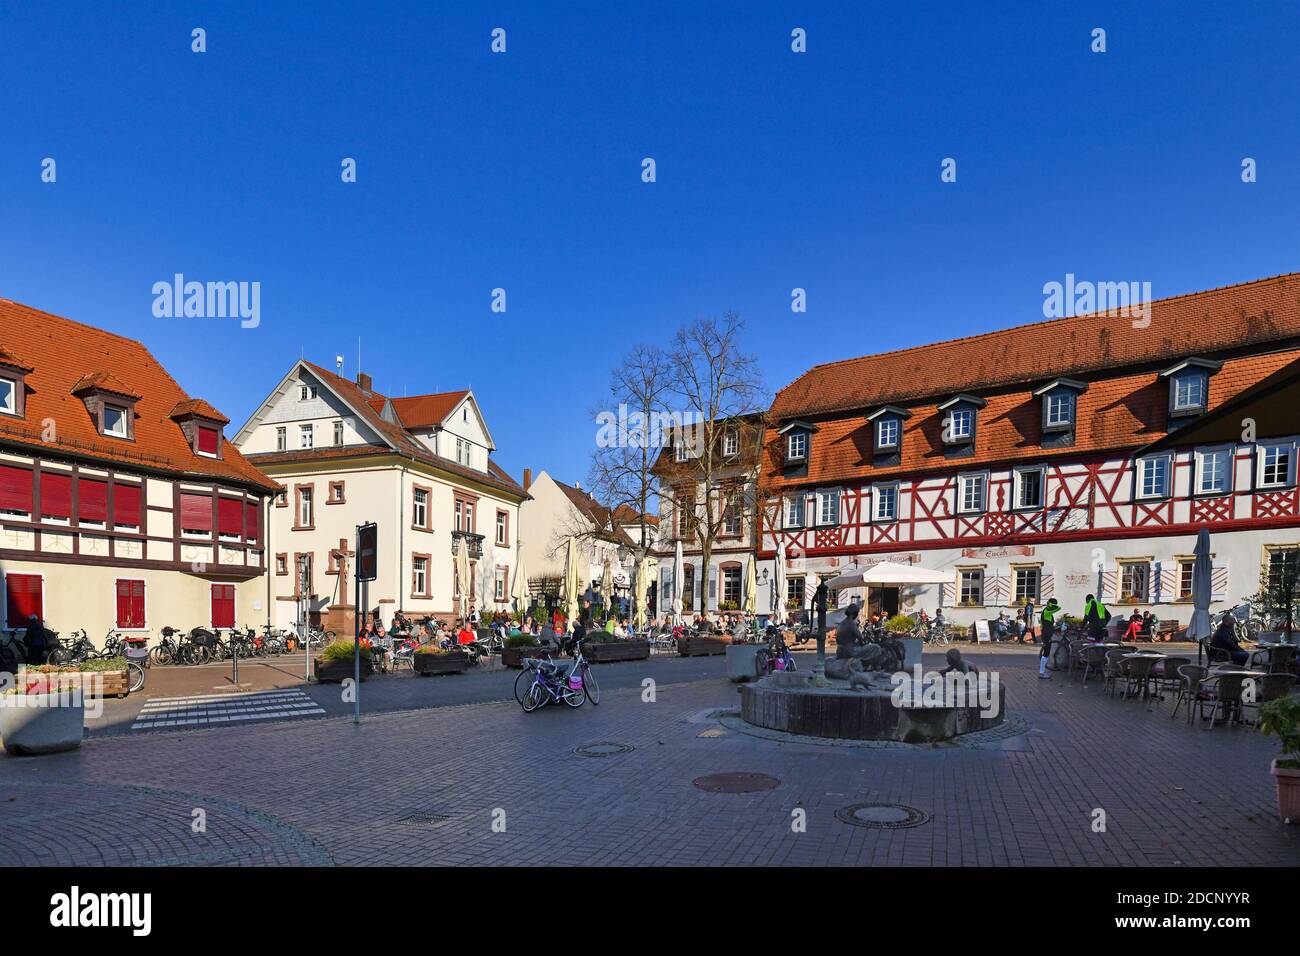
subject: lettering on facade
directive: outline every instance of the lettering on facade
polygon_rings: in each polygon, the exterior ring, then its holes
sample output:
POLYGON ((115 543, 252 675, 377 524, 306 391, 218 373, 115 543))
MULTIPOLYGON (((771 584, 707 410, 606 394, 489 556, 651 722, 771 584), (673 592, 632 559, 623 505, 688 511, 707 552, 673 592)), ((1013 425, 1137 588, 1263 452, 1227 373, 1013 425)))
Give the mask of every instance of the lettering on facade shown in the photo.
POLYGON ((962 558, 992 558, 1015 557, 1027 557, 1035 555, 1035 548, 1031 546, 1010 546, 999 548, 975 549, 963 549, 962 558))

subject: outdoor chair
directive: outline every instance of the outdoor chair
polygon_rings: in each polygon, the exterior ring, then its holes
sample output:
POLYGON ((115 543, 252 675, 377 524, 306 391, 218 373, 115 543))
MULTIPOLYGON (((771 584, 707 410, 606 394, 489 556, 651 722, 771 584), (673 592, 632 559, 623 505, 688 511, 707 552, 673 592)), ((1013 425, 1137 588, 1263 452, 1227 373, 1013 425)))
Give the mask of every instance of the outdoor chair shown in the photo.
POLYGON ((1106 648, 1098 646, 1088 646, 1083 651, 1084 667, 1082 681, 1085 686, 1089 675, 1103 675, 1106 661, 1106 648))
POLYGON ((1296 656, 1296 646, 1291 644, 1278 644, 1270 649, 1268 668, 1270 674, 1292 674, 1296 656))
POLYGON ((1125 698, 1140 696, 1144 698, 1149 696, 1151 685, 1154 679, 1152 672, 1157 659, 1149 657, 1140 657, 1127 660, 1125 670, 1126 685, 1124 694, 1125 698))
POLYGON ((1191 664, 1190 658, 1184 657, 1167 657, 1162 660, 1157 661, 1153 670, 1153 676, 1156 682, 1158 692, 1165 691, 1176 691, 1182 682, 1179 673, 1179 667, 1191 664))
POLYGON ((1104 688, 1113 696, 1119 679, 1124 675, 1124 664, 1122 657, 1127 651, 1118 648, 1106 649, 1104 674, 1105 680, 1104 688))
MULTIPOLYGON (((1210 716, 1210 725, 1207 729, 1212 729, 1220 714, 1233 723, 1239 722, 1241 718, 1242 693, 1245 674, 1211 674, 1206 680, 1205 688, 1212 696, 1213 705, 1210 716)), ((1202 717, 1204 716, 1202 703, 1202 717)))
POLYGON ((1177 715, 1179 708, 1185 704, 1187 705, 1186 721, 1188 725, 1192 725, 1194 709, 1198 707, 1208 692, 1204 687, 1204 682, 1210 673, 1207 667, 1197 665, 1185 664, 1176 668, 1180 679, 1173 710, 1170 715, 1171 719, 1177 715))
POLYGON ((1084 647, 1088 646, 1087 642, 1081 639, 1076 639, 1069 642, 1069 668, 1071 672, 1077 672, 1081 674, 1085 665, 1083 654, 1084 647))
POLYGON ((1246 720, 1258 729, 1259 721, 1259 707, 1263 704, 1282 698, 1290 694, 1296 682, 1295 675, 1287 673, 1271 673, 1255 679, 1255 685, 1254 700, 1249 699, 1249 695, 1243 694, 1242 701, 1242 709, 1255 708, 1255 721, 1246 720))

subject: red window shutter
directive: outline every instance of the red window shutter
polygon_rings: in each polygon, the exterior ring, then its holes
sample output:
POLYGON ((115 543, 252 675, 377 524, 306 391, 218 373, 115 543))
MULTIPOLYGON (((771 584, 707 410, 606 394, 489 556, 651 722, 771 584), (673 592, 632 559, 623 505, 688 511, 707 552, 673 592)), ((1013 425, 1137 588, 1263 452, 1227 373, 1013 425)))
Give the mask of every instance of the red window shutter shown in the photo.
POLYGON ((116 585, 117 593, 117 628, 141 628, 145 627, 144 605, 145 583, 141 580, 119 580, 116 585))
POLYGON ((6 595, 6 619, 8 627, 13 628, 25 627, 32 615, 43 621, 43 603, 42 580, 39 575, 10 574, 5 575, 6 595))
POLYGON ((255 541, 259 540, 260 509, 259 505, 250 503, 246 504, 246 538, 250 541, 255 541))
POLYGON ((218 529, 220 534, 227 535, 240 536, 242 532, 242 502, 236 499, 220 498, 218 502, 218 529))
POLYGON ((33 472, 29 470, 0 464, 0 509, 30 513, 32 509, 33 493, 33 472))
POLYGON ((233 627, 235 622, 234 603, 234 596, 235 590, 233 585, 219 585, 213 584, 211 588, 212 602, 212 626, 218 628, 228 628, 233 627))
POLYGON ((79 520, 86 521, 107 522, 107 482, 83 478, 78 481, 78 506, 79 520))
POLYGON ((140 527, 141 523, 141 489, 137 486, 118 484, 114 488, 114 521, 116 525, 140 527))
POLYGON ((219 440, 219 433, 217 429, 206 427, 199 427, 198 432, 198 450, 203 453, 214 455, 218 454, 219 440))
POLYGON ((204 531, 212 531, 212 500, 210 496, 191 494, 181 494, 181 526, 183 530, 204 531))
POLYGON ((48 473, 42 473, 40 482, 41 502, 41 514, 48 517, 71 518, 71 475, 48 473))

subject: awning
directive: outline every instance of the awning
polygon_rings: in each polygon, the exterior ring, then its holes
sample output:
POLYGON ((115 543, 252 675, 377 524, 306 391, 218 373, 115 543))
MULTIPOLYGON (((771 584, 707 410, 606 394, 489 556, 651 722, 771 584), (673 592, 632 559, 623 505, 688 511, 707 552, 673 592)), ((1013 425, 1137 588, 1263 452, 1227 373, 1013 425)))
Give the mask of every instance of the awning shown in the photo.
POLYGON ((858 587, 887 587, 954 583, 953 573, 934 571, 917 566, 899 564, 891 562, 881 562, 867 568, 849 568, 836 577, 826 582, 828 587, 835 590, 858 587))

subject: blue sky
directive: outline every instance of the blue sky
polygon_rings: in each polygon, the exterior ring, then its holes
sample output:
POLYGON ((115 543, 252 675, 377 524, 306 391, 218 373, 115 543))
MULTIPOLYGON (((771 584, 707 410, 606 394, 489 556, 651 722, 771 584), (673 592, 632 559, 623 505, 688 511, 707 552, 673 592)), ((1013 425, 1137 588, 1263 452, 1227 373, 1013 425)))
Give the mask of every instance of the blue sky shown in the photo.
POLYGON ((733 308, 742 314, 772 391, 814 364, 1039 320, 1043 283, 1064 278, 1150 282, 1157 298, 1294 270, 1300 262, 1299 4, 1289 3, 831 3, 465 4, 0 4, 0 295, 143 340, 189 392, 214 402, 238 427, 300 354, 329 366, 340 351, 353 374, 358 338, 377 388, 396 395, 474 387, 498 444, 497 462, 517 477, 525 466, 572 480, 585 474, 609 368, 631 344, 665 338, 680 323, 733 308), (261 282, 261 327, 246 331, 229 319, 155 319, 150 288, 180 272, 192 279, 261 282), (208 53, 190 52, 190 30, 206 28, 208 53), (489 52, 492 28, 507 29, 507 53, 489 52), (790 312, 793 287, 807 289, 808 313, 790 312), (807 30, 808 53, 790 52, 792 28, 807 30), (357 159, 358 182, 340 182, 342 158, 357 159), (1242 158, 1258 161, 1258 182, 1241 183, 1242 158), (1092 28, 1107 30, 1107 53, 1090 52, 1092 28), (957 159, 957 183, 939 181, 944 157, 957 159), (658 182, 641 183, 641 159, 656 159, 658 182), (41 183, 42 158, 57 160, 57 183, 41 183), (489 310, 495 287, 507 290, 507 313, 489 310))

